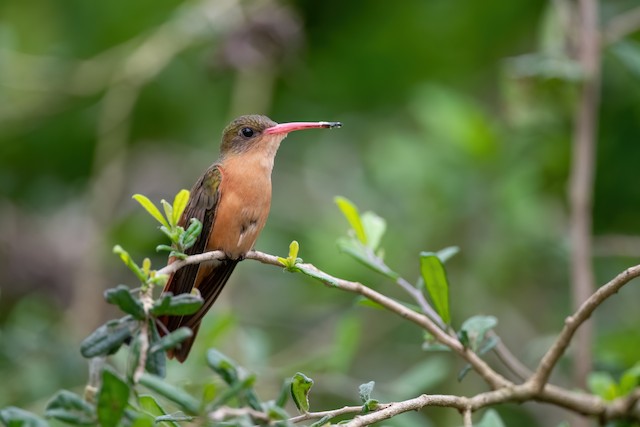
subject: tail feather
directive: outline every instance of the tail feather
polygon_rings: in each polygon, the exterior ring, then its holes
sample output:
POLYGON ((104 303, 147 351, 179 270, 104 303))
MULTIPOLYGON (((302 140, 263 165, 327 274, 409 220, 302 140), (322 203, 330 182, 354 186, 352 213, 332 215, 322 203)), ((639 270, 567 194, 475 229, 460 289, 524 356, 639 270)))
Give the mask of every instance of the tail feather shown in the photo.
MULTIPOLYGON (((191 315, 181 316, 164 316, 158 319, 165 327, 167 334, 183 326, 187 326, 193 331, 193 335, 188 339, 184 341, 177 347, 167 352, 169 358, 174 357, 182 363, 186 359, 194 342, 201 323, 202 319, 217 299, 239 260, 222 260, 220 264, 215 266, 209 274, 196 286, 204 300, 204 304, 199 308, 197 312, 191 315)), ((164 291, 172 291, 172 284, 176 277, 172 276, 166 286, 164 291)))

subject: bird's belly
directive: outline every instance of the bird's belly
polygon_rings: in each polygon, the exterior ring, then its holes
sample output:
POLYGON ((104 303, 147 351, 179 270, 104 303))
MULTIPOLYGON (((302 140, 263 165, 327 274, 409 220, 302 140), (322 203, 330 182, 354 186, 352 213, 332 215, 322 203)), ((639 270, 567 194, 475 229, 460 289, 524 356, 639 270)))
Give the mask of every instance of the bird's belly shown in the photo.
POLYGON ((254 247, 256 241, 266 222, 270 206, 270 186, 265 189, 259 189, 251 194, 247 191, 242 192, 236 191, 222 191, 220 203, 217 210, 211 237, 207 246, 208 250, 223 250, 227 256, 233 259, 241 258, 254 247))

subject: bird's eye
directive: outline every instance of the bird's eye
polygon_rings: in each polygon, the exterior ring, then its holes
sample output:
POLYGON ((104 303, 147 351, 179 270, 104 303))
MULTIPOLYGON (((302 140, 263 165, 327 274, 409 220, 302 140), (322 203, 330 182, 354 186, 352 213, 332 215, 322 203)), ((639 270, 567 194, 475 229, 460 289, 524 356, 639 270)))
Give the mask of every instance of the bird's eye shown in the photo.
POLYGON ((249 138, 253 136, 254 134, 254 130, 248 127, 243 127, 245 128, 242 128, 240 132, 241 132, 242 136, 249 138))

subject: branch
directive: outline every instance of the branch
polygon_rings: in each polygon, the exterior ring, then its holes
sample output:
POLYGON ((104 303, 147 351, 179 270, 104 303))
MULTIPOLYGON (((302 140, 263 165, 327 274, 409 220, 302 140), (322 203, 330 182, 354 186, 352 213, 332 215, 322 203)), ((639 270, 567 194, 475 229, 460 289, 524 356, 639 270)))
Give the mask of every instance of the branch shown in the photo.
MULTIPOLYGON (((356 414, 362 412, 363 406, 361 405, 359 406, 346 406, 342 408, 333 410, 322 411, 314 412, 308 412, 295 417, 290 418, 289 422, 293 423, 297 423, 305 421, 312 419, 320 419, 326 417, 327 421, 328 421, 338 416, 350 414, 356 414)), ((381 404, 380 407, 384 407, 387 405, 381 404)))
MULTIPOLYGON (((426 330, 442 343, 465 359, 473 368, 493 389, 470 397, 447 395, 422 395, 405 401, 380 404, 376 411, 358 416, 345 425, 352 426, 362 426, 385 420, 405 412, 418 410, 430 406, 452 407, 462 413, 465 425, 469 425, 471 413, 483 408, 500 403, 534 401, 552 404, 588 416, 597 417, 604 421, 625 418, 640 420, 640 388, 627 396, 607 402, 595 395, 568 390, 547 383, 551 371, 568 346, 577 330, 604 301, 633 279, 640 276, 640 265, 628 268, 591 295, 574 314, 566 319, 565 326, 552 346, 542 359, 536 371, 526 383, 515 385, 497 373, 476 354, 463 346, 457 339, 444 332, 427 316, 416 312, 360 283, 337 278, 326 273, 307 263, 297 263, 294 269, 318 280, 329 287, 357 294, 369 299, 426 330)), ((212 251, 173 262, 156 273, 171 274, 186 265, 224 259, 226 255, 221 251, 212 251)), ((289 421, 295 423, 313 419, 358 413, 362 410, 362 406, 347 406, 340 409, 308 413, 293 417, 289 421)), ((283 268, 276 256, 257 251, 251 251, 244 258, 283 268)), ((503 349, 498 352, 508 361, 504 363, 524 377, 526 370, 508 350, 503 349)))
POLYGON ((604 302, 609 297, 618 292, 619 289, 633 279, 640 276, 640 265, 638 265, 627 269, 599 289, 587 299, 573 315, 566 318, 564 327, 554 343, 541 360, 534 375, 530 380, 534 386, 534 389, 540 390, 544 387, 548 380, 552 370, 566 350, 578 328, 589 318, 596 308, 604 302))

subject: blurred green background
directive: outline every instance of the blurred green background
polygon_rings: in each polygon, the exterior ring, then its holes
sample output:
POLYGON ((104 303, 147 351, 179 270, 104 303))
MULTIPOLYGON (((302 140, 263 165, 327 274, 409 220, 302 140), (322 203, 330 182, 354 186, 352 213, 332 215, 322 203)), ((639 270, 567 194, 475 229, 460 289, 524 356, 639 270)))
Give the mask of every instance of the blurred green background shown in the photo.
MULTIPOLYGON (((138 260, 149 255, 158 269, 166 260, 153 249, 164 242, 153 221, 130 197, 141 192, 156 202, 190 186, 217 156, 220 133, 227 122, 239 114, 262 113, 277 121, 341 120, 342 130, 295 133, 285 140, 276 159, 272 213, 256 249, 285 256, 290 240, 300 241, 302 258, 339 277, 358 280, 396 298, 407 299, 393 284, 338 252, 335 241, 348 227, 332 199, 339 194, 387 219, 388 230, 383 242, 388 264, 412 282, 419 276, 418 252, 457 244, 462 250, 448 265, 454 326, 476 313, 498 316, 498 334, 532 368, 569 313, 567 180, 571 150, 571 135, 580 71, 571 58, 570 2, 438 0, 345 2, 204 0, 108 1, 0 0, 0 407, 12 404, 38 411, 59 387, 81 389, 86 380, 86 363, 79 354, 78 343, 93 329, 115 314, 101 297, 105 287, 136 281, 110 250, 118 242, 138 260)), ((259 393, 275 397, 283 379, 300 370, 315 380, 310 408, 318 410, 359 403, 357 385, 375 379, 378 400, 401 400, 422 393, 474 394, 486 388, 472 373, 459 384, 455 377, 463 363, 451 355, 422 352, 422 331, 391 314, 355 305, 355 297, 255 262, 242 262, 204 325, 188 363, 169 365, 170 378, 194 390, 213 380, 204 365, 204 351, 213 345, 259 375, 259 393)), ((604 43, 594 220, 596 276, 600 285, 640 256, 640 188, 637 184, 640 153, 640 38, 633 34, 604 43)), ((639 288, 630 285, 596 313, 596 368, 617 374, 640 359, 639 288)), ((529 403, 498 408, 508 425, 556 426, 567 414, 529 403)), ((430 408, 390 420, 387 425, 460 425, 462 420, 454 410, 430 408)), ((601 1, 602 27, 640 4, 637 0, 601 1)), ((567 385, 568 366, 561 365, 553 380, 567 385)))

